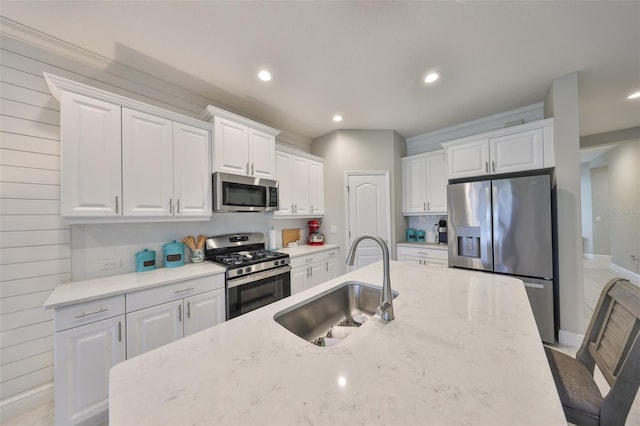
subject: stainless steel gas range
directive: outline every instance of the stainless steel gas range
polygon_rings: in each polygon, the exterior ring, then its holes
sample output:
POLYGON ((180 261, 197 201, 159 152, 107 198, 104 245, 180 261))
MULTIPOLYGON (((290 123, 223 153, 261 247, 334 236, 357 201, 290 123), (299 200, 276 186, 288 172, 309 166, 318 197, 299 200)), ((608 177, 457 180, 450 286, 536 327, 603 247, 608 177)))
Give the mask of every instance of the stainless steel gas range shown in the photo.
POLYGON ((264 233, 249 233, 245 234, 229 234, 207 238, 205 252, 205 259, 226 268, 226 320, 231 319, 291 295, 290 267, 289 254, 266 250, 264 233))

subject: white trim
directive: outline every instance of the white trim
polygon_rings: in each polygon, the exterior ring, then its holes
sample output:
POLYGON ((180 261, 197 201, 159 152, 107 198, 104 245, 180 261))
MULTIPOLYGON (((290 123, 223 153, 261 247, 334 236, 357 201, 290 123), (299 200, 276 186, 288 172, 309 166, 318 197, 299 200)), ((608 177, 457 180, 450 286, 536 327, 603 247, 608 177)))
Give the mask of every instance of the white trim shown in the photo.
POLYGON ((51 382, 6 399, 0 404, 0 423, 4 423, 10 419, 28 412, 54 401, 54 383, 51 382))
POLYGON ((633 272, 613 263, 610 264, 610 269, 624 278, 636 284, 640 285, 640 274, 636 273, 633 272))
POLYGON ((606 261, 611 262, 611 255, 604 255, 589 253, 583 253, 583 257, 584 259, 602 261, 606 261))
MULTIPOLYGON (((382 175, 385 179, 385 188, 387 192, 387 196, 389 201, 387 215, 388 213, 388 219, 386 224, 388 240, 387 243, 391 254, 391 246, 394 246, 393 242, 392 227, 391 225, 392 221, 391 196, 392 198, 390 183, 390 170, 371 170, 369 171, 344 171, 344 203, 345 225, 345 245, 347 252, 350 250, 351 244, 349 233, 350 229, 349 228, 349 192, 347 190, 350 176, 382 175)), ((351 272, 351 267, 348 265, 346 266, 347 272, 351 272)))
POLYGON ((273 136, 280 135, 281 131, 263 124, 239 115, 211 105, 208 105, 200 116, 201 120, 213 123, 212 117, 218 117, 230 120, 253 129, 255 129, 273 136))
POLYGON ((100 89, 45 72, 43 75, 53 96, 60 102, 60 91, 62 90, 90 97, 90 98, 97 99, 123 107, 129 108, 147 113, 181 123, 189 125, 206 130, 213 131, 212 124, 164 109, 160 108, 100 89))
POLYGON ((545 104, 541 102, 512 110, 475 120, 463 123, 423 134, 414 136, 406 139, 407 149, 407 154, 410 155, 442 148, 439 143, 464 137, 495 130, 503 129, 508 123, 521 118, 525 123, 542 120, 544 118, 543 109, 545 104))
POLYGON ((584 335, 571 332, 561 329, 558 333, 558 339, 559 343, 572 347, 576 348, 580 347, 584 339, 584 335))

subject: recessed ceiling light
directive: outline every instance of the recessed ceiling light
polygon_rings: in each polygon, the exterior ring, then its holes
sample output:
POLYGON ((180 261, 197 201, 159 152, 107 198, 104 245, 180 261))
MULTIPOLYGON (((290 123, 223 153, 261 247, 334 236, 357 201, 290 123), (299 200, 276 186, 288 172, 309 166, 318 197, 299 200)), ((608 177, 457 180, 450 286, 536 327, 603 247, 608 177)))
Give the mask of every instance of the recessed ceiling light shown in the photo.
POLYGON ((640 98, 640 91, 633 93, 626 98, 628 99, 635 99, 640 98))
POLYGON ((258 78, 263 81, 270 81, 272 78, 272 76, 270 72, 266 70, 261 70, 258 74, 258 78))
POLYGON ((341 115, 334 115, 333 120, 335 122, 341 122, 343 118, 341 115))
POLYGON ((439 79, 440 75, 438 72, 431 72, 424 78, 425 83, 432 83, 439 79))

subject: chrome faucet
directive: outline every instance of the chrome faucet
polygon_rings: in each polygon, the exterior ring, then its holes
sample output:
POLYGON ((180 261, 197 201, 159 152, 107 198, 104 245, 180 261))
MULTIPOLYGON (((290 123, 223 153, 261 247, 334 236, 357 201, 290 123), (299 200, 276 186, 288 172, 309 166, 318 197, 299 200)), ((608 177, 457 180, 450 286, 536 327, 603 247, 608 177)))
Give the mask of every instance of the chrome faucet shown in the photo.
POLYGON ((347 259, 347 263, 350 265, 354 265, 355 256, 357 247, 362 240, 367 239, 373 240, 379 244, 383 253, 383 287, 381 295, 380 306, 376 309, 376 313, 385 321, 390 321, 394 319, 393 302, 393 296, 390 283, 389 251, 387 245, 383 239, 376 235, 370 234, 363 234, 355 239, 350 249, 347 259))

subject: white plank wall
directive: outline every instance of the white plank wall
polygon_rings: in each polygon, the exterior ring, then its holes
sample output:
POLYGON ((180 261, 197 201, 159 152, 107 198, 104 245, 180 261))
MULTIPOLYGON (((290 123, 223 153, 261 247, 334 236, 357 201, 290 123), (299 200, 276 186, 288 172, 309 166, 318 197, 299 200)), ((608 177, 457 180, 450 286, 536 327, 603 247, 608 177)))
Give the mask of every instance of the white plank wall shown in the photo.
MULTIPOLYGON (((0 407, 3 411, 8 406, 42 388, 51 387, 53 380, 53 327, 52 312, 41 307, 55 285, 70 281, 71 262, 70 228, 60 216, 60 120, 59 103, 51 95, 42 74, 47 72, 97 87, 196 118, 210 101, 200 96, 135 70, 116 64, 111 64, 105 72, 87 64, 97 59, 73 61, 65 57, 2 35, 0 39, 0 313, 0 407)), ((53 398, 49 388, 48 398, 53 398)))

